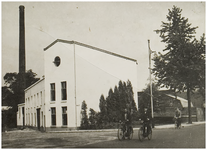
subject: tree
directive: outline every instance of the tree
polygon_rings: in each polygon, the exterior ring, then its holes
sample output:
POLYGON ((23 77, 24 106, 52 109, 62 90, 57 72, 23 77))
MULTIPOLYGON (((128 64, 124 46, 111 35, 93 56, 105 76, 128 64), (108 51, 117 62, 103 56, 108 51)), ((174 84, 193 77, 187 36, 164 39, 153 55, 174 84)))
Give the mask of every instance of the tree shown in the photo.
POLYGON ((81 129, 87 129, 89 124, 87 112, 87 105, 85 101, 85 99, 82 103, 81 110, 81 117, 82 115, 81 122, 81 127, 80 125, 81 129))
POLYGON ((103 95, 101 95, 99 105, 100 111, 100 115, 99 115, 102 120, 103 123, 104 121, 104 124, 107 120, 107 112, 106 101, 103 95))
POLYGON ((124 119, 124 110, 127 109, 130 111, 132 111, 131 110, 135 112, 134 114, 136 114, 137 110, 137 108, 135 104, 134 97, 133 88, 131 83, 128 79, 127 84, 124 82, 123 82, 120 80, 118 84, 118 88, 116 85, 114 88, 114 92, 111 87, 109 90, 108 95, 105 100, 103 95, 101 95, 99 106, 100 110, 100 113, 103 120, 104 122, 107 119, 108 122, 116 122, 124 119))
POLYGON ((188 123, 192 123, 191 118, 191 105, 190 92, 200 85, 200 86, 204 86, 199 83, 205 79, 202 72, 205 68, 205 41, 204 34, 201 38, 201 42, 197 41, 194 37, 195 31, 197 27, 192 27, 188 20, 181 16, 182 9, 175 6, 173 6, 172 10, 169 10, 167 17, 167 22, 162 22, 161 29, 155 30, 157 34, 159 34, 162 39, 161 42, 167 43, 164 50, 165 54, 157 53, 153 59, 154 61, 154 69, 152 70, 154 74, 158 79, 158 85, 161 85, 171 89, 180 91, 187 90, 188 107, 189 117, 188 123))
POLYGON ((117 116, 116 115, 117 106, 116 108, 117 104, 117 100, 111 87, 108 93, 108 97, 106 98, 107 110, 108 122, 113 122, 115 121, 117 116))
MULTIPOLYGON (((17 103, 18 105, 21 101, 20 98, 21 98, 20 96, 22 92, 24 93, 24 91, 20 91, 22 90, 19 87, 20 84, 22 84, 20 79, 20 74, 18 73, 6 73, 4 77, 5 84, 4 88, 6 88, 8 92, 9 90, 10 92, 11 93, 5 92, 7 93, 3 93, 4 97, 4 100, 11 96, 12 95, 16 98, 12 100, 14 101, 15 99, 15 102, 12 102, 13 106, 17 107, 17 103)), ((26 88, 33 84, 41 78, 36 78, 37 73, 32 72, 32 70, 28 70, 25 74, 26 86, 26 88)), ((2 92, 4 92, 3 90, 2 92)), ((8 103, 10 103, 9 101, 8 103)))
POLYGON ((116 110, 115 114, 116 118, 116 121, 118 121, 122 119, 122 115, 121 104, 119 95, 119 91, 117 86, 115 86, 114 89, 114 93, 113 97, 116 101, 116 105, 115 106, 116 110))
POLYGON ((124 83, 120 80, 118 85, 119 97, 119 101, 120 105, 119 110, 121 117, 120 121, 121 120, 125 119, 124 118, 124 111, 126 108, 126 96, 127 98, 126 93, 126 85, 125 81, 124 83))
MULTIPOLYGON (((150 86, 149 83, 145 89, 143 89, 143 90, 139 97, 139 107, 140 113, 143 113, 144 112, 144 108, 147 107, 151 112, 151 101, 150 90, 150 86)), ((157 84, 153 83, 152 82, 152 86, 153 100, 153 109, 155 112, 158 108, 159 109, 156 105, 157 101, 159 101, 159 96, 160 96, 157 84)))
POLYGON ((89 112, 90 110, 89 116, 90 128, 95 128, 96 126, 96 117, 97 113, 91 108, 90 108, 89 112))
MULTIPOLYGON (((10 114, 7 119, 9 122, 10 123, 7 123, 13 127, 17 126, 16 125, 16 113, 18 108, 18 104, 22 102, 22 98, 21 95, 25 92, 20 90, 19 85, 23 83, 20 82, 20 77, 19 73, 15 73, 15 72, 13 73, 6 73, 4 77, 5 84, 6 85, 2 87, 2 105, 7 106, 11 106, 12 108, 9 113, 11 113, 10 114)), ((26 82, 26 88, 33 84, 34 83, 40 79, 38 78, 36 78, 37 73, 32 72, 32 70, 28 70, 25 74, 26 82)))

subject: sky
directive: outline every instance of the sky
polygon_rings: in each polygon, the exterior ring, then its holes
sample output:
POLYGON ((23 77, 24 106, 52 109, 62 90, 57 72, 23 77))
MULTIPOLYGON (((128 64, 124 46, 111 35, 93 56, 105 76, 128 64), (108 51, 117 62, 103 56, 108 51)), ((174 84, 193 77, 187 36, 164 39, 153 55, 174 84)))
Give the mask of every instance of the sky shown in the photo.
MULTIPOLYGON (((137 89, 140 91, 145 88, 149 81, 149 65, 148 40, 150 40, 150 46, 153 51, 160 52, 165 48, 165 44, 161 42, 160 36, 153 31, 161 28, 162 21, 167 22, 166 16, 168 13, 168 9, 172 9, 173 5, 182 8, 182 16, 189 19, 189 23, 194 27, 199 26, 196 30, 196 38, 199 39, 205 31, 205 23, 206 19, 205 12, 205 1, 185 1, 181 2, 177 1, 171 2, 164 1, 156 2, 152 1, 148 2, 133 1, 129 2, 124 1, 116 2, 109 2, 104 1, 100 2, 96 1, 92 2, 72 2, 68 1, 58 2, 50 1, 52 2, 43 2, 39 1, 33 2, 26 1, 20 2, 15 1, 9 2, 1 2, 2 40, 2 62, 2 77, 9 72, 18 72, 19 54, 19 5, 25 5, 25 34, 26 66, 26 70, 32 69, 33 72, 37 73, 37 77, 42 77, 44 74, 44 51, 43 49, 57 39, 62 39, 71 41, 73 40, 109 51, 131 58, 136 59, 138 63, 137 72, 138 72, 137 79, 138 80, 137 89)), ((2 85, 5 83, 2 79, 2 85)))

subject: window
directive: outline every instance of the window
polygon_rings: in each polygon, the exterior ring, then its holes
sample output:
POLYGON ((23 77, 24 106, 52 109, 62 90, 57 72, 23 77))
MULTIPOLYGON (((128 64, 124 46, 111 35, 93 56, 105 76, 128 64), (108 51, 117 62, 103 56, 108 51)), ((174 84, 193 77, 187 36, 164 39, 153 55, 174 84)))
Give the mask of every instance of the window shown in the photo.
POLYGON ((61 82, 61 90, 62 96, 62 100, 67 100, 67 90, 66 85, 67 87, 66 82, 61 82))
POLYGON ((56 108, 54 107, 52 108, 51 109, 51 121, 52 125, 56 125, 56 108))
POLYGON ((31 126, 33 126, 33 113, 31 113, 31 126))
MULTIPOLYGON (((30 113, 28 113, 28 125, 30 125, 30 113)), ((28 108, 28 110, 29 110, 29 109, 28 108)))
POLYGON ((59 66, 61 61, 59 56, 56 56, 53 63, 56 64, 54 65, 58 67, 59 66))
POLYGON ((51 101, 55 101, 55 83, 51 83, 51 101))
POLYGON ((37 92, 37 106, 41 105, 40 104, 39 99, 39 94, 37 92))
POLYGON ((42 90, 40 93, 40 105, 42 105, 42 90))
POLYGON ((42 121, 42 128, 43 126, 43 110, 41 113, 42 119, 41 117, 42 121))
POLYGON ((62 107, 62 123, 63 125, 67 125, 67 107, 62 107))
POLYGON ((34 108, 36 105, 36 95, 34 95, 34 108))
POLYGON ((34 118, 35 120, 34 125, 36 128, 36 116, 37 118, 36 113, 34 113, 34 118))
POLYGON ((30 105, 30 98, 28 98, 28 108, 30 105))
POLYGON ((33 96, 31 96, 30 105, 31 109, 33 105, 33 96))

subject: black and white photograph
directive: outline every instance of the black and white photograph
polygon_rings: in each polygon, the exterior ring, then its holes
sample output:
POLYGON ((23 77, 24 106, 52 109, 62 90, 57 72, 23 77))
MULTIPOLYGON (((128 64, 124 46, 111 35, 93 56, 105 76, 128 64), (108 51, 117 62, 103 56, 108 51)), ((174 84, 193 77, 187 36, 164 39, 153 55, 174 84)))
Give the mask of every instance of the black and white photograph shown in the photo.
POLYGON ((173 149, 206 148, 206 116, 205 103, 206 43, 206 1, 1 1, 1 64, 2 76, 1 81, 2 89, 1 94, 2 98, 1 105, 1 148, 18 149, 68 148, 73 149, 95 148, 99 149, 114 148, 159 149, 164 148, 173 149))

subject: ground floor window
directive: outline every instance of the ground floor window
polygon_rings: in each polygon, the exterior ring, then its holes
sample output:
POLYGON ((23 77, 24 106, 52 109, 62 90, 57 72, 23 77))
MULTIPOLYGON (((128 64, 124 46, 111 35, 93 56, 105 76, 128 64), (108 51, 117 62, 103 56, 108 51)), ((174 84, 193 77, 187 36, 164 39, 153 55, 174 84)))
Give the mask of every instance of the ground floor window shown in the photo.
POLYGON ((51 109, 51 121, 52 125, 56 125, 56 109, 57 108, 53 107, 51 109))
POLYGON ((62 107, 62 123, 63 125, 67 125, 67 107, 62 107))

